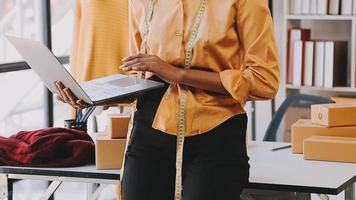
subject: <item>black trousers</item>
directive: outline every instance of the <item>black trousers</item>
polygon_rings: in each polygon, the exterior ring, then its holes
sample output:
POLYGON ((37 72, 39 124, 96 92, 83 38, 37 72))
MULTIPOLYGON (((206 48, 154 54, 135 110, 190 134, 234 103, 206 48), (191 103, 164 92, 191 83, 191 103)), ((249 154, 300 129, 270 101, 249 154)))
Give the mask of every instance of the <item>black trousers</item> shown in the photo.
MULTIPOLYGON (((239 200, 242 190, 248 181, 249 173, 248 157, 246 151, 245 137, 247 122, 247 116, 244 114, 233 117, 209 132, 198 136, 186 137, 185 142, 183 160, 183 200, 239 200)), ((163 90, 147 96, 143 97, 139 103, 138 111, 135 116, 135 121, 130 144, 126 156, 125 172, 122 184, 123 200, 174 200, 175 177, 176 137, 154 129, 151 126, 155 111, 164 92, 163 90)))

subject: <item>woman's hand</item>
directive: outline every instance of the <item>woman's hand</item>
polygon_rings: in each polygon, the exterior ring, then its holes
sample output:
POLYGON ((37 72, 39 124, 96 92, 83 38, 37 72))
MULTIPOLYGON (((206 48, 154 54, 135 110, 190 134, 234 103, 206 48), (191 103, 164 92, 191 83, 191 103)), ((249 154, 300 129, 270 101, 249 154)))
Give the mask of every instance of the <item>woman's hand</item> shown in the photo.
MULTIPOLYGON (((86 108, 90 106, 90 104, 88 104, 84 101, 79 99, 74 95, 70 89, 65 87, 60 81, 55 81, 54 84, 55 85, 59 95, 56 96, 56 99, 64 103, 68 103, 69 104, 74 108, 78 108, 82 109, 86 108)), ((110 107, 116 106, 119 104, 129 104, 133 102, 135 98, 134 96, 130 96, 130 97, 123 98, 119 100, 117 100, 106 102, 102 105, 100 106, 104 106, 104 110, 108 109, 110 107)))
POLYGON ((54 81, 54 84, 57 90, 58 94, 57 97, 56 95, 57 100, 64 102, 62 103, 67 103, 71 105, 74 108, 81 108, 81 109, 91 106, 85 102, 84 101, 79 99, 74 95, 70 89, 65 87, 60 81, 54 81))
POLYGON ((119 67, 123 70, 123 71, 131 73, 141 72, 145 72, 152 73, 158 76, 162 79, 170 83, 179 83, 181 82, 184 71, 184 69, 176 67, 172 65, 167 63, 161 59, 157 56, 153 55, 142 54, 138 54, 136 55, 130 56, 122 60, 126 63, 119 67))

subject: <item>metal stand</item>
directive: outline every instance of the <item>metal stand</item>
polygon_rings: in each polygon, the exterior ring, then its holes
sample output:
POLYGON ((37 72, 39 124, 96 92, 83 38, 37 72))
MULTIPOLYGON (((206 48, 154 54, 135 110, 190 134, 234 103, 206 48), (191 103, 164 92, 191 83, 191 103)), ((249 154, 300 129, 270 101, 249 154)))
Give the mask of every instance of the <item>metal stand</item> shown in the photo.
POLYGON ((41 200, 47 200, 51 198, 54 194, 56 190, 57 190, 62 183, 62 181, 53 181, 49 186, 45 192, 40 199, 41 200))
POLYGON ((54 194, 63 182, 71 182, 88 183, 88 187, 87 198, 89 200, 97 200, 103 190, 107 186, 111 184, 117 184, 119 180, 114 180, 90 178, 80 178, 72 177, 52 176, 34 175, 24 174, 0 174, 0 200, 12 200, 13 198, 12 180, 41 180, 52 181, 40 199, 43 200, 49 200, 54 194))
POLYGON ((311 200, 311 194, 309 193, 301 193, 297 192, 296 195, 296 200, 311 200))
POLYGON ((345 189, 345 200, 356 200, 355 195, 355 183, 353 184, 349 187, 345 189))
POLYGON ((107 184, 88 184, 87 193, 87 200, 97 200, 102 192, 107 186, 107 184))
POLYGON ((12 192, 13 194, 13 190, 12 183, 10 183, 6 174, 0 174, 0 200, 11 200, 13 199, 12 192))

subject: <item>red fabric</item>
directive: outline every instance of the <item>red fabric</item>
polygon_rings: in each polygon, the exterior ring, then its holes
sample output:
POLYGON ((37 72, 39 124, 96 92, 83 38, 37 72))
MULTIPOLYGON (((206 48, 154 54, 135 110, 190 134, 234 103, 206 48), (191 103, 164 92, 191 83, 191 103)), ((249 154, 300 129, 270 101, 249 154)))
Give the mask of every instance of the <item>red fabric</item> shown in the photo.
POLYGON ((89 135, 85 132, 63 128, 50 128, 34 131, 22 131, 10 137, 11 138, 0 137, 0 164, 5 165, 19 166, 36 167, 71 167, 89 164, 94 162, 95 158, 95 148, 94 143, 89 135))

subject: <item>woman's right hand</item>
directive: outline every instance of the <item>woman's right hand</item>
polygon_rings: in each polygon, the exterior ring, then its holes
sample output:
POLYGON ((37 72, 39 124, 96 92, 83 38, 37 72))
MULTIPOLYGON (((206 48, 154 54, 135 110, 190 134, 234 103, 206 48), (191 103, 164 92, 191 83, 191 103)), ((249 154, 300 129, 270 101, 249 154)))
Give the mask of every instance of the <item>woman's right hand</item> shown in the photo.
POLYGON ((57 97, 56 95, 57 100, 61 101, 61 102, 70 104, 73 108, 80 108, 82 109, 90 106, 90 104, 88 104, 82 100, 77 98, 72 92, 69 88, 65 87, 62 82, 58 81, 54 81, 54 84, 57 90, 58 94, 57 97))

